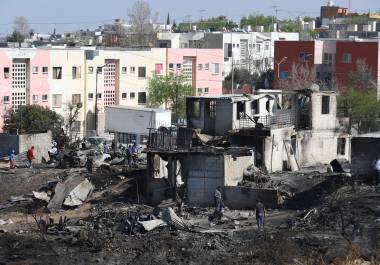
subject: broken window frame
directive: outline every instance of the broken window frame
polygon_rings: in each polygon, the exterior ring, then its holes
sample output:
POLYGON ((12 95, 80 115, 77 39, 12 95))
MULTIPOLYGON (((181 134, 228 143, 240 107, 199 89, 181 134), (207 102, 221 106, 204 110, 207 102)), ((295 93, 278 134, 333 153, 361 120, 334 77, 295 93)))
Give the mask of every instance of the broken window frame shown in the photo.
POLYGON ((321 102, 321 113, 322 115, 326 115, 330 114, 330 96, 324 95, 322 95, 321 102))
POLYGON ((341 137, 337 138, 337 155, 345 156, 346 154, 346 147, 347 141, 345 137, 341 137))

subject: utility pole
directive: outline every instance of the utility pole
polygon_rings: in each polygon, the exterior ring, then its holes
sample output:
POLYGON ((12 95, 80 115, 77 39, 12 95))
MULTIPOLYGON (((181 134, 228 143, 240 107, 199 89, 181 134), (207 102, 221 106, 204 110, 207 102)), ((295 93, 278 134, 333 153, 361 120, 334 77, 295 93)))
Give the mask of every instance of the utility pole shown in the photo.
POLYGON ((231 66, 232 71, 231 76, 231 94, 234 94, 234 65, 233 48, 233 34, 231 29, 231 64, 232 68, 231 66))
POLYGON ((276 5, 272 6, 273 10, 274 8, 275 14, 275 19, 272 17, 273 32, 274 30, 275 32, 274 19, 276 24, 277 23, 278 9, 276 5))

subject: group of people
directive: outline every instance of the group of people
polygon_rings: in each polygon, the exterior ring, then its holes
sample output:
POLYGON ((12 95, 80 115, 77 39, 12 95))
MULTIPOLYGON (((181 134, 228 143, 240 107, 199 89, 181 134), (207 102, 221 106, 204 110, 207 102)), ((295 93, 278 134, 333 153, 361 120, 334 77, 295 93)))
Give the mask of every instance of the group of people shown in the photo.
MULTIPOLYGON (((35 159, 34 154, 34 146, 30 147, 32 148, 29 148, 26 155, 27 155, 27 162, 26 164, 28 168, 33 168, 33 160, 35 159)), ((10 165, 10 168, 13 169, 17 167, 15 159, 16 157, 15 150, 13 149, 11 149, 8 156, 9 161, 10 165)))
MULTIPOLYGON (((255 213, 258 231, 263 230, 264 232, 264 226, 265 222, 266 212, 264 205, 261 201, 257 199, 256 202, 255 209, 255 213)), ((215 211, 214 215, 219 219, 222 217, 224 210, 225 206, 223 200, 222 194, 222 190, 221 186, 218 186, 214 193, 215 207, 215 211)))
POLYGON ((123 148, 121 145, 120 148, 124 153, 125 157, 126 157, 127 161, 129 167, 136 166, 138 162, 138 149, 135 141, 133 144, 134 145, 128 145, 128 148, 123 148))

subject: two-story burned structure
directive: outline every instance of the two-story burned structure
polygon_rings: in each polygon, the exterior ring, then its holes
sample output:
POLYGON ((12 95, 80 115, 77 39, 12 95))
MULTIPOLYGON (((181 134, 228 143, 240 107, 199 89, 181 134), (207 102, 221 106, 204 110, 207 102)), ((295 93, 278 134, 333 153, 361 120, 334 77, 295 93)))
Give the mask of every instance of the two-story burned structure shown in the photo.
POLYGON ((148 183, 159 179, 164 176, 174 191, 178 175, 185 184, 189 203, 202 203, 212 202, 213 191, 218 186, 236 186, 238 182, 242 180, 244 169, 253 162, 258 167, 264 167, 270 172, 286 170, 297 170, 302 167, 307 167, 327 164, 336 158, 350 160, 350 136, 346 129, 347 120, 337 118, 337 101, 335 92, 312 92, 311 90, 295 91, 258 90, 255 94, 243 95, 228 95, 216 97, 188 97, 187 102, 187 123, 186 127, 165 128, 150 131, 148 165, 151 173, 148 177, 148 183), (163 173, 159 166, 163 163, 167 165, 168 172, 163 173))

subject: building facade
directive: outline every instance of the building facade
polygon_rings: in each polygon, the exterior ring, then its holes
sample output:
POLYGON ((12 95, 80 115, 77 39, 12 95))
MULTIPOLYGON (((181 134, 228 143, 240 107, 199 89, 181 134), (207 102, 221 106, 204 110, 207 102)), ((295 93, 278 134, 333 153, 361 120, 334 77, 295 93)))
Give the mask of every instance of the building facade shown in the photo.
POLYGON ((275 76, 274 74, 275 83, 278 87, 281 80, 286 80, 291 74, 293 65, 307 66, 315 69, 316 78, 320 81, 325 84, 327 88, 334 89, 344 89, 347 84, 347 80, 350 72, 356 70, 356 62, 360 59, 364 60, 371 72, 372 77, 377 84, 378 95, 380 92, 380 40, 332 40, 328 39, 326 40, 304 41, 277 41, 275 45, 275 76))
POLYGON ((37 104, 52 109, 67 119, 69 106, 81 103, 80 115, 72 130, 79 136, 90 136, 97 133, 101 135, 104 131, 105 108, 114 105, 137 106, 146 106, 148 99, 148 89, 149 79, 155 75, 165 75, 170 71, 176 69, 176 73, 184 74, 194 88, 194 96, 199 91, 213 95, 222 94, 223 50, 171 49, 160 48, 144 49, 111 49, 81 48, 27 48, 23 49, 9 48, 0 49, 0 97, 1 103, 0 116, 0 127, 3 128, 3 117, 11 109, 17 109, 19 105, 37 104), (203 70, 198 70, 201 64, 203 70))
POLYGON ((273 66, 274 42, 277 40, 299 40, 299 33, 275 32, 194 32, 187 33, 158 33, 158 39, 156 43, 157 47, 173 48, 208 49, 223 49, 224 52, 222 56, 224 60, 223 64, 223 77, 229 75, 232 69, 246 69, 252 72, 261 73, 272 68, 273 66))

